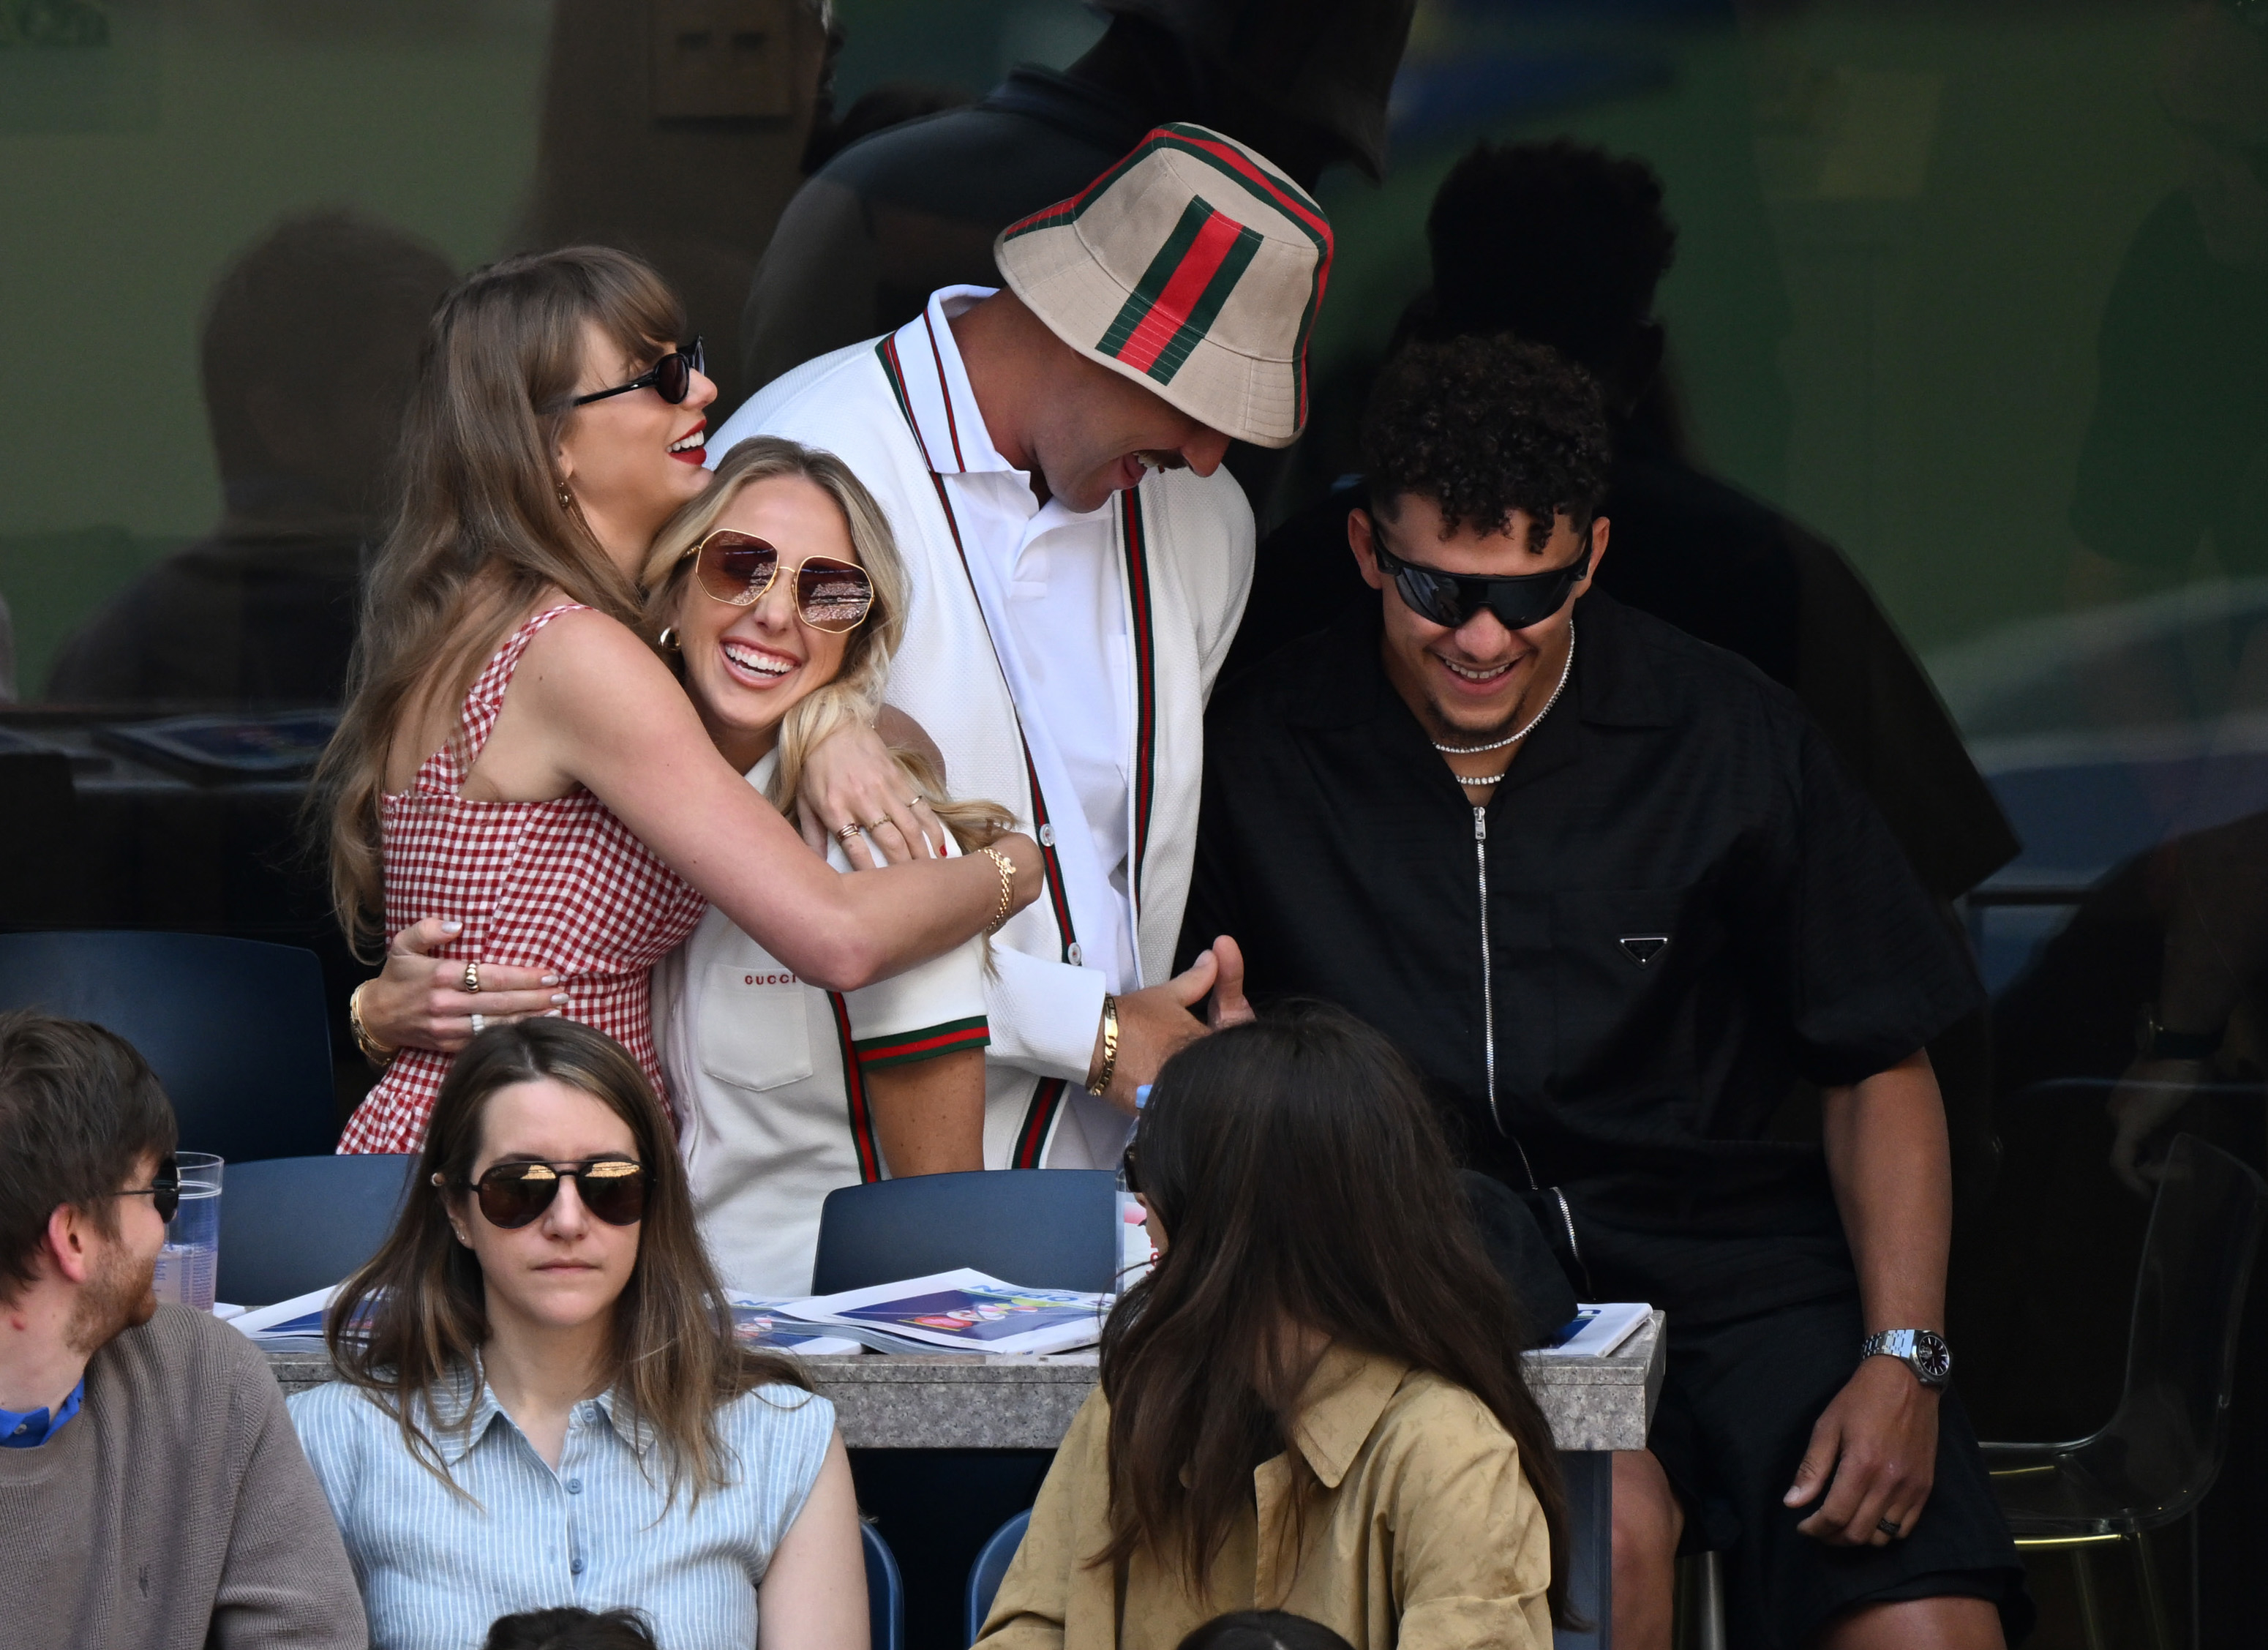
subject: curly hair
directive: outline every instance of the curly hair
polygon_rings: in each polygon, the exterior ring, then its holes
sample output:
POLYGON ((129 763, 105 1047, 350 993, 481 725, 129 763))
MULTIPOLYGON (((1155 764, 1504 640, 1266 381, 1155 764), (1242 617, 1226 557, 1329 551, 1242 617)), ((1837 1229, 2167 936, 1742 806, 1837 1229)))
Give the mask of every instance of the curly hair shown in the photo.
POLYGON ((1606 497, 1611 444, 1600 391, 1587 372, 1545 346, 1502 336, 1408 344, 1382 369, 1365 416, 1360 444, 1373 501, 1391 513, 1392 501, 1405 493, 1421 494, 1437 502, 1446 533, 1468 524, 1484 534, 1509 531, 1515 511, 1543 525, 1564 513, 1586 532, 1606 497))

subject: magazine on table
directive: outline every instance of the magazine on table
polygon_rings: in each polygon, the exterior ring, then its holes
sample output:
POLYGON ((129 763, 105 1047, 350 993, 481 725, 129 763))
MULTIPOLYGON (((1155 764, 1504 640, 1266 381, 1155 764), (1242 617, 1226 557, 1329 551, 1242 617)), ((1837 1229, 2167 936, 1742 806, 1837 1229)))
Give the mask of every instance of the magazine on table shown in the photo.
POLYGON ((1578 1315, 1560 1329, 1550 1342, 1536 1350, 1530 1355, 1555 1359, 1604 1358, 1618 1351, 1651 1318, 1652 1306, 1642 1302, 1579 1303, 1578 1315))
POLYGON ((870 1287, 784 1303, 784 1312, 799 1328, 816 1328, 858 1340, 875 1350, 906 1352, 952 1352, 981 1354, 1045 1354, 1087 1347, 1098 1341, 1113 1295, 1020 1286, 967 1268, 870 1287))
POLYGON ((281 1352, 325 1351, 324 1323, 326 1314, 338 1286, 335 1285, 266 1307, 243 1311, 226 1321, 265 1351, 281 1352))
MULTIPOLYGON (((728 1294, 736 1337, 745 1344, 768 1350, 809 1355, 858 1352, 860 1343, 823 1328, 791 1322, 782 1303, 740 1294, 728 1294)), ((226 1320, 266 1352, 282 1352, 325 1351, 324 1320, 336 1285, 267 1307, 239 1313, 226 1320)))
POLYGON ((858 1353, 865 1349, 858 1340, 831 1332, 822 1327, 798 1322, 787 1309, 789 1302, 728 1292, 736 1338, 746 1344, 762 1350, 806 1356, 821 1356, 858 1353))

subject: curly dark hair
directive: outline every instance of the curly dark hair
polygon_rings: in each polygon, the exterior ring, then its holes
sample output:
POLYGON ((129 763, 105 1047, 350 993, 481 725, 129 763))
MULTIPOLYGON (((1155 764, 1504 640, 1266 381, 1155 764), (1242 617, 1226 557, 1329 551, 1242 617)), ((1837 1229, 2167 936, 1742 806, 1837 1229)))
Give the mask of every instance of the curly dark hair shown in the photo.
POLYGON ((1482 142, 1458 162, 1437 193, 1426 222, 1432 263, 1435 336, 1509 331, 1560 350, 1595 373, 1610 374, 1653 308, 1656 287, 1674 261, 1677 232, 1662 210, 1662 180, 1646 162, 1562 137, 1550 142, 1495 146, 1482 142))
POLYGON ((1554 350, 1506 335, 1409 344, 1386 365, 1373 392, 1362 428, 1362 452, 1373 503, 1392 514, 1394 499, 1410 492, 1435 500, 1447 533, 1469 524, 1484 534, 1508 532, 1515 511, 1541 525, 1566 513, 1579 531, 1587 531, 1605 498, 1611 441, 1599 389, 1590 375, 1554 350))

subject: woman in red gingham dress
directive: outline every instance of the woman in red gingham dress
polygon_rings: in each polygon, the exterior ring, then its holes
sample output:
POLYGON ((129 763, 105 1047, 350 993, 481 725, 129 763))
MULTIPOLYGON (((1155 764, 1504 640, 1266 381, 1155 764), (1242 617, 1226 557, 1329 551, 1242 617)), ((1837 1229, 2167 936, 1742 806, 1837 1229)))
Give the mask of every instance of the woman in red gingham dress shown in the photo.
MULTIPOLYGON (((652 1040, 648 976, 652 965, 691 934, 708 902, 659 860, 587 789, 541 801, 483 800, 461 796, 460 788, 495 726, 506 689, 529 643, 566 605, 541 613, 517 630, 482 672, 464 705, 461 738, 446 743, 421 764, 413 789, 382 798, 387 939, 424 917, 460 923, 454 954, 558 971, 570 1017, 609 1034, 637 1059, 659 1093, 667 1093, 652 1040)), ((401 1050, 350 1122, 338 1148, 342 1152, 412 1153, 422 1145, 425 1123, 453 1057, 435 1050, 401 1050)))
MULTIPOLYGON (((941 858, 838 876, 719 753, 676 679, 638 634, 637 577, 653 538, 674 511, 704 491, 702 409, 714 396, 674 298, 648 267, 610 248, 578 247, 508 260, 472 275, 442 301, 430 328, 400 452, 402 501, 367 590, 350 700, 317 777, 329 807, 335 903, 351 936, 384 929, 387 973, 357 990, 357 1034, 388 1070, 348 1123, 341 1151, 416 1152, 453 1057, 488 1019, 556 1011, 609 1033, 662 1087, 649 1018, 649 970, 714 904, 800 976, 828 990, 850 990, 939 954, 1037 895, 1042 871, 1037 844, 1013 834, 995 843, 1003 858, 941 858), (408 1047, 375 1045, 371 1024, 409 1028, 408 1047), (447 996, 482 1011, 443 1017, 431 1005, 447 996)), ((870 730, 847 733, 895 790, 865 823, 879 835, 921 834, 890 756, 870 730)))

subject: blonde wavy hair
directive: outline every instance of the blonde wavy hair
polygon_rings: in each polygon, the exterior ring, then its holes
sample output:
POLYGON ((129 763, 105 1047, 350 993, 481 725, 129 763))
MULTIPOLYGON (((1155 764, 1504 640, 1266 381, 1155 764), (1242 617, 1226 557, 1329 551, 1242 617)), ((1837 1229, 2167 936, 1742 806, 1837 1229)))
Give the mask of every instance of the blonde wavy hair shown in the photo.
MULTIPOLYGON (((765 436, 740 442, 718 463, 711 488, 685 505, 663 527, 649 554, 641 579, 646 592, 643 632, 682 674, 682 659, 660 644, 688 594, 696 549, 742 490, 762 481, 799 478, 828 493, 843 515, 856 557, 872 584, 874 601, 866 622, 850 633, 836 678, 811 691, 788 711, 779 727, 776 770, 766 794, 790 822, 799 823, 797 795, 808 755, 828 737, 853 723, 872 727, 882 705, 890 661, 903 635, 910 585, 888 522, 871 493, 839 458, 782 438, 765 436)), ((923 752, 895 746, 891 752, 908 780, 966 851, 981 848, 1014 827, 1014 814, 997 802, 949 798, 942 777, 923 752)))

